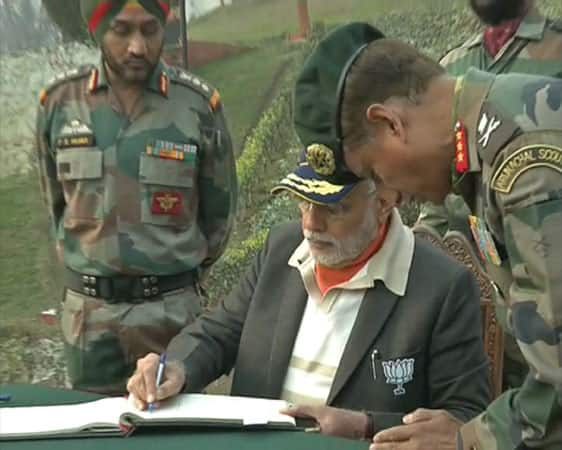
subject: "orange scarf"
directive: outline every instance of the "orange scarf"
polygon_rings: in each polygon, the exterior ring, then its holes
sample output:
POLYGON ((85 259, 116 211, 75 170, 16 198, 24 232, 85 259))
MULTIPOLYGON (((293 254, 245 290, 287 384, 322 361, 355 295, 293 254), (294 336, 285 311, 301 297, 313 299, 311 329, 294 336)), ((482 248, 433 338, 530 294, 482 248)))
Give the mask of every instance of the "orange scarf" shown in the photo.
POLYGON ((329 268, 316 263, 315 268, 315 276, 317 284, 323 297, 333 288, 350 280, 357 272, 363 268, 373 255, 375 255, 382 246, 387 235, 390 220, 382 225, 376 238, 364 252, 354 261, 349 265, 345 267, 336 269, 329 268))

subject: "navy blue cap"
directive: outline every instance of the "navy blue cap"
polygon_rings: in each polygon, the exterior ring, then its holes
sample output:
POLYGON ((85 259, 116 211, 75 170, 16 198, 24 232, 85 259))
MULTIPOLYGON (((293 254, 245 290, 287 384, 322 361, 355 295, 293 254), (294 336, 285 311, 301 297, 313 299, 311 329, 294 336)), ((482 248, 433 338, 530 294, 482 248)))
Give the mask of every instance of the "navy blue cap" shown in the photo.
POLYGON ((318 204, 333 204, 342 201, 357 185, 359 181, 353 182, 349 184, 340 185, 332 184, 321 177, 310 166, 306 160, 304 153, 296 170, 283 178, 271 191, 272 194, 277 194, 281 192, 288 191, 307 201, 318 204))

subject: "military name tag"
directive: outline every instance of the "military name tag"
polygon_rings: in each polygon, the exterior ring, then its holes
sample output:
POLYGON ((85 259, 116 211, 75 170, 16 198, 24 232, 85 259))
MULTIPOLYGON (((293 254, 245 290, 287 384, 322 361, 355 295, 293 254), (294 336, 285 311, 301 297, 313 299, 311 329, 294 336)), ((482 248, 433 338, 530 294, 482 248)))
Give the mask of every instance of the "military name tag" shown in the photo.
POLYGON ((95 139, 94 134, 90 126, 79 119, 72 119, 61 127, 59 136, 55 143, 57 148, 62 148, 60 149, 75 147, 91 147, 95 145, 95 139))
POLYGON ((146 148, 146 154, 152 156, 165 159, 169 159, 189 162, 193 163, 197 158, 198 148, 196 145, 179 143, 161 140, 156 140, 149 143, 146 148))
POLYGON ((85 134, 87 135, 82 135, 62 136, 57 139, 56 143, 56 147, 62 149, 76 147, 91 147, 95 145, 95 137, 91 134, 85 134))
POLYGON ((544 145, 536 144, 523 147, 512 154, 501 164, 492 177, 491 184, 492 189, 501 193, 509 193, 518 177, 527 170, 539 167, 547 167, 562 173, 562 149, 551 145, 544 145))

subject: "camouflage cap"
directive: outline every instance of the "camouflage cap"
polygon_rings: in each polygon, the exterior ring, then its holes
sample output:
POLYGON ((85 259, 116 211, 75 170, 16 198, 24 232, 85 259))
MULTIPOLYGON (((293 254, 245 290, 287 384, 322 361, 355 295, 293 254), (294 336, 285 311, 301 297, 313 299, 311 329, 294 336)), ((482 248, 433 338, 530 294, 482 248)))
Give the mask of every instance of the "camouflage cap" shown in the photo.
POLYGON ((294 92, 294 125, 299 138, 306 148, 307 161, 318 175, 337 184, 346 184, 358 180, 350 171, 346 170, 343 155, 340 118, 341 99, 346 77, 350 67, 368 43, 385 36, 380 31, 366 23, 354 22, 338 28, 322 39, 306 61, 302 70, 297 79, 294 92))
POLYGON ((112 19, 126 6, 136 7, 135 6, 141 7, 154 16, 164 25, 168 16, 170 8, 168 0, 80 0, 80 8, 82 17, 88 27, 89 32, 99 44, 103 36, 108 29, 112 19))

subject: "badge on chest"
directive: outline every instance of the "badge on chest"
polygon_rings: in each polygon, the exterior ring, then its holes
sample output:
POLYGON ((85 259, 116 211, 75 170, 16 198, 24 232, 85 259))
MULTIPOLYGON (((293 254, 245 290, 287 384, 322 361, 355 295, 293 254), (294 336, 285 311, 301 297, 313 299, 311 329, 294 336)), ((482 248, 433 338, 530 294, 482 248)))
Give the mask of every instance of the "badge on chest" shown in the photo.
POLYGON ((501 260, 492 236, 491 234, 482 220, 476 216, 470 214, 469 221, 471 232, 479 250, 480 255, 484 263, 489 263, 497 266, 501 266, 501 260))
POLYGON ((95 145, 95 138, 92 129, 85 123, 78 119, 74 119, 64 124, 61 129, 58 137, 55 143, 56 147, 60 149, 70 148, 91 147, 95 145))
POLYGON ((394 385, 396 386, 393 390, 394 396, 400 396, 405 394, 406 392, 404 385, 414 380, 415 358, 400 358, 388 360, 381 360, 381 356, 378 349, 374 349, 371 354, 371 364, 373 379, 376 383, 377 379, 377 365, 379 361, 382 368, 386 384, 394 385))
POLYGON ((154 140, 147 145, 146 150, 147 155, 160 158, 180 161, 184 161, 188 163, 194 163, 197 157, 198 149, 196 145, 192 144, 186 144, 160 140, 154 140))
POLYGON ((182 194, 175 192, 157 192, 153 194, 152 201, 152 212, 155 214, 173 215, 177 215, 181 214, 182 210, 182 194))

